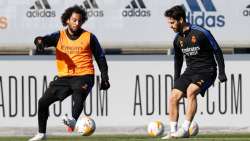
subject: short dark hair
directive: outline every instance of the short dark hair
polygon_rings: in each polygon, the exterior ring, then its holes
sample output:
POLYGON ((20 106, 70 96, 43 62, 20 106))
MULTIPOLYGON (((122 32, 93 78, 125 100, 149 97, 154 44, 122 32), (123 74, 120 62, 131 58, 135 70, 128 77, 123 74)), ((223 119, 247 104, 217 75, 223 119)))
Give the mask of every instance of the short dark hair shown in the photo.
POLYGON ((177 5, 175 6, 174 6, 171 8, 165 11, 164 15, 166 16, 164 17, 169 17, 174 19, 176 20, 180 20, 181 16, 185 22, 186 21, 186 17, 185 8, 181 5, 177 5))
POLYGON ((80 6, 76 5, 73 6, 68 8, 64 11, 64 12, 61 17, 61 21, 64 27, 65 26, 67 25, 66 21, 72 16, 72 13, 76 13, 80 14, 82 19, 80 20, 82 20, 82 24, 86 22, 87 20, 88 19, 86 10, 80 6))

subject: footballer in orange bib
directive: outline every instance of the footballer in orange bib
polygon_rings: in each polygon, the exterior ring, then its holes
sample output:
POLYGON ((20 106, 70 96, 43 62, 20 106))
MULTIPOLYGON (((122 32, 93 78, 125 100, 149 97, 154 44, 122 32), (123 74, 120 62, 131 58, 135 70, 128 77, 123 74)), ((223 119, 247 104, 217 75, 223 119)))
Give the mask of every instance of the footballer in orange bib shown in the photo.
POLYGON ((94 74, 94 69, 92 56, 92 52, 90 46, 90 39, 91 33, 87 32, 82 33, 78 39, 74 40, 70 40, 67 36, 66 32, 64 31, 60 31, 60 37, 56 47, 56 54, 57 66, 58 74, 60 77, 65 76, 79 76, 89 74, 94 74), (69 59, 66 58, 71 58, 69 59))
POLYGON ((94 56, 101 74, 101 83, 100 90, 106 90, 110 88, 108 73, 108 67, 104 52, 99 43, 95 35, 81 28, 82 24, 87 20, 87 14, 85 10, 79 6, 75 5, 66 9, 61 17, 62 24, 67 28, 53 33, 49 35, 41 36, 36 37, 34 41, 36 48, 37 53, 43 53, 46 48, 51 47, 56 47, 56 59, 58 75, 58 79, 52 81, 48 87, 45 92, 39 100, 38 105, 38 133, 28 141, 37 141, 46 139, 46 135, 47 121, 49 114, 49 106, 56 101, 61 101, 71 95, 73 100, 72 115, 66 115, 62 117, 62 122, 65 126, 68 132, 74 132, 75 124, 81 113, 83 109, 84 103, 94 84, 94 71, 93 60, 92 56, 94 56))

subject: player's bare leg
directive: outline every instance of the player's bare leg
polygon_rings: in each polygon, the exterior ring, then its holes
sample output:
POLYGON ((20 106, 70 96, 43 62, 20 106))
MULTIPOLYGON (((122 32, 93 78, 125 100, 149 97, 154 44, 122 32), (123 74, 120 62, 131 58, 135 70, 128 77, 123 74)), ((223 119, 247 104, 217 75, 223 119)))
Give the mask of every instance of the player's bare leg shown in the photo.
POLYGON ((179 117, 179 103, 180 99, 183 97, 183 92, 177 89, 173 89, 169 98, 169 120, 173 122, 177 122, 179 117))
POLYGON ((200 88, 199 86, 198 88, 198 86, 194 84, 190 84, 187 89, 186 95, 187 97, 187 111, 185 117, 185 119, 182 125, 182 129, 180 130, 183 130, 179 132, 183 132, 178 135, 184 134, 181 136, 185 137, 189 137, 189 133, 188 131, 191 123, 196 113, 197 109, 197 97, 196 99, 198 92, 199 94, 200 88))
POLYGON ((190 84, 188 88, 187 89, 187 103, 188 103, 187 107, 187 111, 185 116, 186 120, 192 121, 196 112, 197 108, 197 94, 198 94, 200 90, 200 86, 199 88, 198 86, 194 84, 190 84))
POLYGON ((161 139, 169 139, 175 136, 176 132, 177 132, 177 128, 178 124, 177 124, 179 116, 179 102, 180 100, 183 96, 184 95, 183 92, 177 89, 173 89, 171 94, 169 98, 169 112, 170 128, 170 133, 161 139))
POLYGON ((180 91, 176 89, 175 88, 172 92, 172 94, 170 97, 170 102, 169 100, 170 106, 169 105, 170 111, 169 116, 170 120, 170 129, 171 129, 170 133, 166 136, 161 139, 181 138, 189 137, 189 133, 188 130, 190 126, 192 119, 193 119, 197 109, 197 101, 196 97, 200 89, 197 85, 193 84, 190 84, 188 88, 186 93, 188 105, 187 107, 187 111, 185 116, 185 120, 182 126, 183 127, 178 130, 177 129, 177 124, 179 113, 179 107, 178 109, 179 102, 183 95, 184 94, 180 91), (176 121, 176 124, 174 124, 175 122, 173 121, 176 121), (179 96, 181 97, 178 97, 179 96))

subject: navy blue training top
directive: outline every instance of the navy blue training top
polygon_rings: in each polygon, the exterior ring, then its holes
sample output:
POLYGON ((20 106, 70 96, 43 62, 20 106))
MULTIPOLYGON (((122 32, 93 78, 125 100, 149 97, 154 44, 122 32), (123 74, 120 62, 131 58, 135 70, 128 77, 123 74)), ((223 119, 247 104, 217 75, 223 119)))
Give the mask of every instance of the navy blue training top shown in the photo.
POLYGON ((186 67, 187 71, 189 69, 197 71, 208 72, 212 70, 209 68, 215 68, 216 70, 216 66, 215 57, 218 64, 219 69, 219 73, 223 73, 225 70, 224 60, 222 52, 218 44, 210 32, 204 28, 197 25, 195 25, 189 24, 189 30, 188 30, 183 33, 178 33, 175 38, 174 41, 174 51, 175 55, 174 59, 175 63, 175 78, 178 78, 180 75, 183 62, 183 56, 185 56, 187 68, 186 67))

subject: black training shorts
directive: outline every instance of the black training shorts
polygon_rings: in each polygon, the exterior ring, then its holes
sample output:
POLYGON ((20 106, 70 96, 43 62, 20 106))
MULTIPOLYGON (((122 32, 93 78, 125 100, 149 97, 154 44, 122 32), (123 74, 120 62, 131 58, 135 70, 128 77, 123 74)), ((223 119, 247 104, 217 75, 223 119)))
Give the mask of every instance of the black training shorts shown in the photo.
POLYGON ((78 76, 64 77, 60 77, 57 79, 51 82, 50 83, 49 88, 45 91, 50 94, 59 99, 61 101, 63 100, 70 95, 76 93, 80 93, 85 97, 87 97, 88 94, 91 90, 94 84, 94 75, 86 75, 82 76, 78 76))
POLYGON ((210 68, 206 70, 193 70, 189 69, 185 70, 185 72, 178 78, 174 81, 174 88, 179 90, 183 92, 185 94, 188 87, 191 83, 195 84, 201 88, 200 94, 204 97, 205 91, 213 84, 215 80, 217 75, 217 71, 216 68, 210 68))

